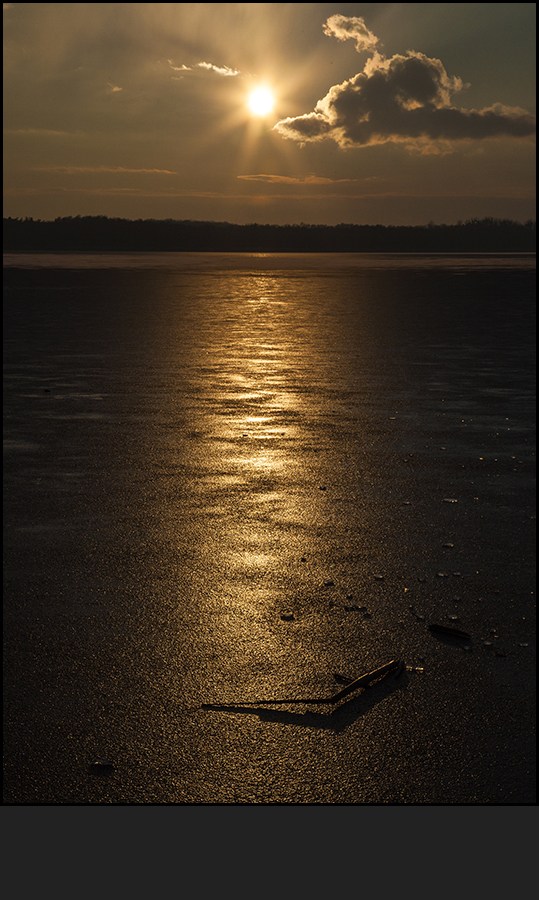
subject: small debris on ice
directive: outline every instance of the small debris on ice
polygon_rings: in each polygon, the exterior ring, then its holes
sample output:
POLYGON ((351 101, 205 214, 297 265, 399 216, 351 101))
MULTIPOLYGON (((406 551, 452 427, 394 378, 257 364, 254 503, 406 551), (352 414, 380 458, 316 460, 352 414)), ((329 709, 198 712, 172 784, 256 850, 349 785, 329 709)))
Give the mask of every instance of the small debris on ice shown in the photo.
POLYGON ((89 767, 89 768, 92 773, 103 774, 109 774, 113 771, 114 767, 113 763, 107 760, 99 758, 95 758, 92 762, 89 767))
POLYGON ((468 640, 472 637, 467 633, 459 629, 454 628, 439 624, 435 623, 429 626, 432 633, 442 634, 453 637, 468 640))

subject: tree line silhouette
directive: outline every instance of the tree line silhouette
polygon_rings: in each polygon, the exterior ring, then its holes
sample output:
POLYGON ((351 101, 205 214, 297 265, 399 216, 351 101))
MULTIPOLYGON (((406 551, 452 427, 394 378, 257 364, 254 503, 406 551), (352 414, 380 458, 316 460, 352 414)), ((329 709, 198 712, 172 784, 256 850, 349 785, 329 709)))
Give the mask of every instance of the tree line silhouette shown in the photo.
POLYGON ((98 251, 103 252, 197 251, 228 252, 535 252, 536 221, 530 219, 524 223, 498 218, 469 219, 452 225, 429 223, 423 226, 396 226, 341 224, 332 226, 303 224, 285 225, 254 224, 243 225, 212 221, 109 218, 105 216, 58 217, 51 221, 29 218, 4 218, 4 252, 98 251))

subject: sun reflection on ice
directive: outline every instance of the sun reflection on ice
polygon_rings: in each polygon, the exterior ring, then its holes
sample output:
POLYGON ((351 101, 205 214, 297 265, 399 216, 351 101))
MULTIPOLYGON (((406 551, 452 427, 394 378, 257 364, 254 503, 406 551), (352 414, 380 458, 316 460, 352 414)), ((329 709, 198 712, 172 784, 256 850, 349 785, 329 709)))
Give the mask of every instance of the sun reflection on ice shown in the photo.
POLYGON ((312 364, 305 358, 322 340, 305 298, 303 282, 295 277, 284 294, 281 276, 245 273, 226 276, 226 285, 221 285, 222 297, 211 311, 211 327, 207 327, 205 378, 197 376, 191 428, 203 437, 195 446, 192 465, 199 474, 194 485, 201 523, 208 524, 199 534, 196 566, 203 575, 206 588, 196 596, 201 649, 207 639, 235 670, 269 673, 284 652, 280 613, 291 604, 285 586, 296 569, 304 551, 305 532, 320 513, 320 494, 310 488, 310 470, 304 468, 304 447, 311 445, 310 427, 316 419, 309 392, 304 390, 305 370, 312 364))

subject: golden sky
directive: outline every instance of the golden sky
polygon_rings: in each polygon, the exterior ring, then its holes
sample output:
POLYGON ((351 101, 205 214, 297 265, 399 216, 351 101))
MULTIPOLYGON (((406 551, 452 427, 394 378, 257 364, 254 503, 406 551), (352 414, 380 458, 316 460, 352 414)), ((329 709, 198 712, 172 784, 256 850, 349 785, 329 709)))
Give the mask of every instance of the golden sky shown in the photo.
POLYGON ((73 215, 214 220, 230 222, 416 224, 492 216, 524 220, 535 217, 535 3, 308 4, 4 3, 4 216, 44 218, 73 215))

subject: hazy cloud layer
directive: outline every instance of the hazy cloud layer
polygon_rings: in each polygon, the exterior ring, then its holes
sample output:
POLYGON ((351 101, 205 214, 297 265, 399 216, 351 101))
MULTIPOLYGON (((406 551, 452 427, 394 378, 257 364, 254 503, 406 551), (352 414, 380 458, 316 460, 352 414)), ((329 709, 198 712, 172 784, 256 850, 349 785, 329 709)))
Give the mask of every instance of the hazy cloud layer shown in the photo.
POLYGON ((225 66, 221 67, 215 65, 207 62, 197 62, 197 67, 209 70, 223 76, 235 76, 240 74, 238 70, 234 70, 229 67, 225 66))
POLYGON ((197 63, 193 66, 187 66, 183 64, 180 66, 175 66, 171 60, 167 61, 174 72, 192 72, 197 69, 201 69, 214 72, 215 73, 222 76, 236 76, 240 74, 239 70, 233 69, 227 66, 218 66, 208 62, 202 61, 197 63))
POLYGON ((131 168, 119 167, 97 166, 59 166, 51 166, 33 167, 33 171, 54 172, 58 172, 68 174, 91 173, 98 173, 131 174, 135 173, 176 175, 177 173, 171 170, 151 168, 131 168))
POLYGON ((248 181, 256 181, 271 184, 279 183, 288 184, 316 185, 323 184, 350 183, 356 179, 332 179, 327 177, 317 176, 312 174, 302 178, 288 176, 268 174, 257 174, 253 175, 238 175, 237 178, 248 181))
POLYGON ((535 118, 525 110, 496 104, 481 110, 457 108, 451 104, 451 96, 466 87, 460 78, 449 76, 440 60, 427 57, 423 53, 412 51, 386 58, 373 49, 377 41, 361 19, 336 15, 327 20, 323 32, 340 40, 355 39, 357 51, 373 50, 374 55, 367 61, 362 72, 340 84, 332 86, 324 98, 317 103, 314 111, 304 115, 279 121, 274 129, 284 137, 301 143, 332 139, 341 147, 360 147, 389 142, 404 142, 409 148, 427 152, 444 152, 450 148, 449 142, 469 139, 478 140, 494 137, 511 137, 524 138, 535 134, 535 118))

